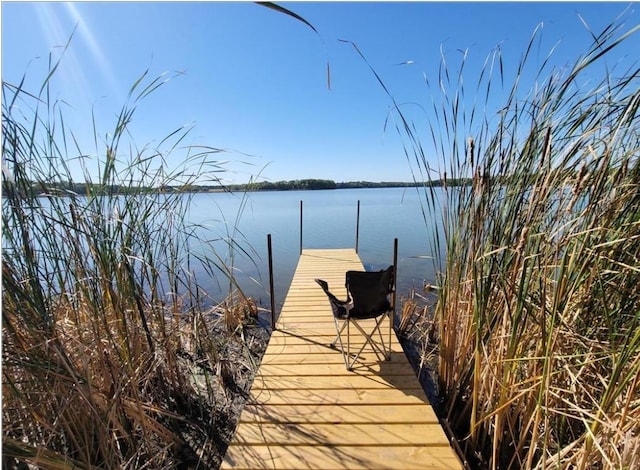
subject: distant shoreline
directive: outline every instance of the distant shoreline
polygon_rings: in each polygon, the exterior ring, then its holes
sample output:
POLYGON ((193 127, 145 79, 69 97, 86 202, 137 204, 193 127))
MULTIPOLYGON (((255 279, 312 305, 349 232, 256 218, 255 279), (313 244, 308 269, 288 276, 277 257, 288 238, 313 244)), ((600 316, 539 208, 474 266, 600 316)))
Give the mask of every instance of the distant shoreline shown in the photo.
MULTIPOLYGON (((145 187, 129 187, 114 185, 105 188, 97 184, 66 182, 45 184, 38 182, 30 185, 31 195, 38 196, 47 194, 68 195, 85 195, 89 192, 97 193, 106 192, 114 195, 129 194, 139 194, 140 192, 157 191, 161 193, 203 193, 273 191, 319 190, 382 188, 438 187, 445 186, 445 180, 437 180, 422 182, 372 182, 366 181, 336 182, 332 180, 310 179, 269 182, 259 182, 243 184, 217 185, 168 185, 157 188, 145 187)), ((446 179, 446 186, 464 186, 471 183, 471 179, 467 178, 460 179, 446 179)), ((25 188, 16 188, 4 181, 1 196, 6 197, 17 189, 21 192, 25 192, 25 188)))

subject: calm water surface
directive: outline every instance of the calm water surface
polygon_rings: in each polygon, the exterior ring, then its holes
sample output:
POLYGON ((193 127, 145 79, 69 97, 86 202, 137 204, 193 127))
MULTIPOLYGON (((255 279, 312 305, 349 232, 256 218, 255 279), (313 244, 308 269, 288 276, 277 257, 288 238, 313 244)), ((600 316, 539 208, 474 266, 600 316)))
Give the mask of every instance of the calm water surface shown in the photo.
MULTIPOLYGON (((267 233, 272 236, 276 307, 281 306, 294 273, 300 250, 300 202, 303 201, 303 248, 355 248, 357 204, 360 200, 359 254, 367 270, 384 269, 393 262, 393 239, 398 238, 399 247, 398 262, 398 291, 401 295, 409 292, 412 287, 421 287, 424 281, 434 282, 434 272, 432 238, 436 223, 424 217, 417 188, 376 188, 309 191, 256 192, 244 194, 212 193, 194 194, 187 219, 190 223, 202 225, 202 236, 220 239, 215 244, 217 254, 228 262, 233 256, 233 264, 237 279, 244 292, 266 307, 269 303, 267 233), (230 250, 228 243, 231 238, 237 243, 236 249, 230 250)), ((215 298, 228 291, 228 283, 214 279, 209 282, 200 278, 200 283, 210 290, 208 294, 215 298)), ((197 276, 211 276, 196 271, 197 276)))

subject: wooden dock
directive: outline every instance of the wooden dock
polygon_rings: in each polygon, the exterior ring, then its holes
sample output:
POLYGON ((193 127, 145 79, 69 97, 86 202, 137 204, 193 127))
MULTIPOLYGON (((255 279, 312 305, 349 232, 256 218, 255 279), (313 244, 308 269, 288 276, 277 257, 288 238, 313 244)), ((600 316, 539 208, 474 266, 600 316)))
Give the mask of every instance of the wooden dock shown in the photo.
POLYGON ((461 469, 462 465, 450 444, 394 334, 392 334, 392 357, 390 361, 379 361, 373 353, 366 353, 351 373, 346 370, 341 353, 328 346, 336 334, 329 302, 321 288, 313 281, 317 277, 327 281, 332 291, 340 298, 346 297, 344 286, 346 270, 363 270, 360 259, 352 248, 335 250, 304 250, 301 256, 274 332, 267 348, 234 437, 226 453, 221 468, 250 469, 461 469))

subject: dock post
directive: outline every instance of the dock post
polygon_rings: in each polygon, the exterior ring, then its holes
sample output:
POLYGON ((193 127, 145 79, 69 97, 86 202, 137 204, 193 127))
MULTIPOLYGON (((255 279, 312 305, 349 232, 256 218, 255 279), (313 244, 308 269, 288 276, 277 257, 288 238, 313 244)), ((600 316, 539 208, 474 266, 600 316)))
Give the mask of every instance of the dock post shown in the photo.
POLYGON ((394 246, 393 263, 394 267, 393 278, 392 304, 392 310, 393 314, 390 319, 389 332, 389 344, 391 344, 391 331, 393 330, 395 317, 396 307, 396 298, 397 282, 398 260, 398 238, 394 238, 394 246))
POLYGON ((273 259, 272 254, 272 243, 271 234, 267 235, 269 273, 270 289, 271 318, 271 323, 272 331, 275 331, 275 309, 274 286, 273 259))
POLYGON ((360 210, 360 200, 358 200, 357 203, 357 207, 356 228, 356 236, 355 249, 356 253, 358 253, 359 241, 359 230, 360 210))
POLYGON ((301 199, 300 204, 300 254, 302 254, 303 244, 303 202, 301 199))

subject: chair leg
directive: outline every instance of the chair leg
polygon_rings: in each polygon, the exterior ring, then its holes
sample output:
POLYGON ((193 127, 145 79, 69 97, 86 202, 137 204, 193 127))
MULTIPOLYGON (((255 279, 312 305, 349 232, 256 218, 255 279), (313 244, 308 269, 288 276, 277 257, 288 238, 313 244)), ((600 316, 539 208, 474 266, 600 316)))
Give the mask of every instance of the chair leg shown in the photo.
POLYGON ((346 327, 346 322, 345 322, 341 325, 340 326, 338 321, 334 316, 334 323, 336 327, 337 334, 333 341, 329 344, 331 348, 335 348, 336 344, 336 343, 340 342, 341 344, 341 335, 344 330, 346 327))
MULTIPOLYGON (((347 343, 347 351, 345 352, 344 344, 342 340, 342 333, 346 327, 348 331, 348 328, 348 321, 346 321, 340 326, 338 319, 334 316, 334 322, 336 327, 337 335, 333 342, 329 345, 333 348, 336 348, 336 343, 339 343, 340 347, 340 351, 343 357, 346 369, 350 371, 352 366, 350 366, 348 357, 349 351, 349 343, 347 343)), ((347 331, 347 337, 348 333, 347 331)))
POLYGON ((365 349, 368 345, 370 348, 376 355, 379 359, 381 355, 386 358, 384 346, 384 341, 379 344, 376 341, 372 336, 376 333, 377 325, 371 333, 367 333, 356 321, 354 323, 364 338, 364 342, 357 354, 358 357, 365 349), (382 343, 382 348, 380 345, 382 343))
POLYGON ((337 334, 334 340, 330 344, 331 348, 335 348, 338 343, 343 357, 347 371, 352 370, 359 357, 368 345, 378 358, 383 357, 386 361, 390 360, 390 352, 391 336, 389 333, 389 343, 385 342, 381 329, 381 325, 386 318, 387 313, 375 319, 375 326, 368 334, 356 319, 346 319, 341 325, 336 317, 334 318, 337 334), (351 321, 364 338, 364 342, 357 352, 353 354, 351 352, 351 340, 350 327, 351 321), (346 348, 342 335, 346 329, 346 348))
POLYGON ((391 359, 390 354, 391 336, 389 333, 389 342, 385 342, 380 328, 387 314, 375 319, 376 324, 369 334, 354 319, 354 324, 358 329, 365 339, 364 343, 357 354, 358 357, 364 350, 368 344, 379 359, 381 355, 387 361, 391 359), (377 334, 377 338, 373 337, 377 334))

